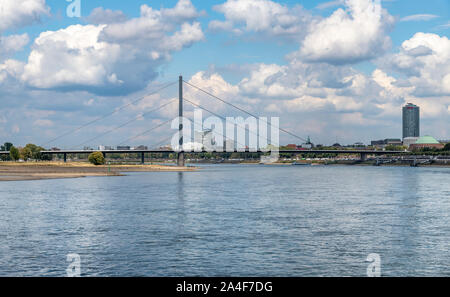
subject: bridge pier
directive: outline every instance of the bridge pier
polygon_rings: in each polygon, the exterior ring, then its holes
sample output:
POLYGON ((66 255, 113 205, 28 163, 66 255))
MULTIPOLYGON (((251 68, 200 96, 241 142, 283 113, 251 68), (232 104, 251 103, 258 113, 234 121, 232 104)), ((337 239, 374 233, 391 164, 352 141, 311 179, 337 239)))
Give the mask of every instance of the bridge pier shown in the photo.
POLYGON ((367 153, 361 153, 360 156, 360 160, 364 162, 365 161, 367 161, 367 153))
POLYGON ((145 164, 145 154, 143 151, 141 154, 141 164, 145 164))
POLYGON ((182 167, 186 166, 185 165, 184 152, 179 152, 177 158, 177 166, 182 167))
POLYGON ((67 153, 65 153, 63 154, 64 162, 65 164, 67 161, 67 153))

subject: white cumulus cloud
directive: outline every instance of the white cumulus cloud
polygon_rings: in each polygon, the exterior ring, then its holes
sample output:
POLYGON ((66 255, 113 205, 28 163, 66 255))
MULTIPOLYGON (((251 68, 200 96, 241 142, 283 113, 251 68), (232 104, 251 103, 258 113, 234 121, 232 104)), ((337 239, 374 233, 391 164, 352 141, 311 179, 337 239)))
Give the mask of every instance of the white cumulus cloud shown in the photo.
POLYGON ((88 22, 92 23, 93 24, 106 24, 123 22, 127 20, 127 18, 125 14, 121 11, 114 11, 110 9, 105 9, 102 7, 98 7, 93 10, 90 15, 86 18, 88 22))
POLYGON ((197 16, 192 5, 189 0, 180 0, 174 8, 157 10, 145 5, 141 6, 141 16, 119 23, 95 25, 74 25, 55 31, 44 32, 35 40, 21 79, 32 87, 43 89, 72 90, 85 90, 99 94, 114 94, 119 95, 129 93, 145 87, 147 83, 157 76, 158 67, 169 60, 173 52, 183 49, 204 38, 199 22, 191 21, 197 16))
POLYGON ((345 9, 339 8, 329 17, 314 23, 310 26, 309 32, 303 41, 300 49, 299 54, 304 59, 311 62, 325 62, 333 64, 341 64, 356 63, 364 60, 371 59, 385 52, 391 45, 391 40, 387 34, 394 22, 394 18, 383 9, 379 1, 367 0, 345 0, 345 9))
POLYGON ((380 63, 385 68, 402 74, 407 77, 404 83, 415 88, 414 93, 418 96, 435 96, 450 95, 450 40, 445 36, 440 36, 436 34, 418 32, 411 39, 404 41, 398 53, 392 54, 383 59, 380 63))
POLYGON ((10 59, 9 59, 0 64, 0 84, 6 84, 5 82, 9 81, 11 82, 15 81, 19 79, 21 74, 23 71, 24 63, 21 62, 16 60, 10 59))
POLYGON ((24 33, 25 34, 18 35, 14 35, 6 36, 4 37, 0 36, 0 62, 2 60, 1 59, 7 57, 12 54, 23 49, 29 42, 29 38, 28 34, 24 33))
POLYGON ((305 30, 307 24, 311 19, 310 14, 303 10, 301 6, 290 7, 268 0, 227 0, 224 4, 214 6, 215 10, 224 14, 226 20, 222 21, 215 20, 210 22, 209 28, 215 30, 223 30, 232 31, 239 34, 246 32, 254 32, 268 34, 274 36, 288 36, 298 39, 300 34, 305 30))
POLYGON ((45 0, 0 0, 0 32, 4 31, 8 29, 12 29, 21 27, 32 24, 40 20, 43 15, 48 15, 50 11, 49 7, 46 4, 45 0))

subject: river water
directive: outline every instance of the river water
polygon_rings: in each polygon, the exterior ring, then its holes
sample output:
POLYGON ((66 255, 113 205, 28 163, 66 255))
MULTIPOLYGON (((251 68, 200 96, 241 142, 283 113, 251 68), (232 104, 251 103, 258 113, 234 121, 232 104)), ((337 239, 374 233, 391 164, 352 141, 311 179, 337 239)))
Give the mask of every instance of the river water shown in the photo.
POLYGON ((381 275, 386 276, 450 276, 450 168, 373 167, 353 166, 274 166, 252 165, 209 165, 196 172, 166 172, 132 173, 119 177, 94 177, 74 179, 4 182, 0 183, 0 276, 66 276, 67 254, 75 253, 81 257, 81 276, 365 276, 368 264, 366 257, 373 252, 381 257, 381 275))

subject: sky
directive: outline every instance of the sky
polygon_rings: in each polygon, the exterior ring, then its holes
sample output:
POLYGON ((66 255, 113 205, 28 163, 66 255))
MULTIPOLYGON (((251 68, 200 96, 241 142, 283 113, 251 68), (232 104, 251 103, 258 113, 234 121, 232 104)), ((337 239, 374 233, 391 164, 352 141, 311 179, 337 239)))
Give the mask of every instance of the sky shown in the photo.
MULTIPOLYGON (((155 93, 182 75, 184 80, 261 117, 279 117, 280 127, 304 138, 310 136, 313 143, 329 145, 334 143, 349 144, 387 138, 401 138, 401 107, 410 101, 421 107, 421 135, 433 135, 436 139, 450 139, 450 0, 340 0, 336 1, 202 0, 155 1, 143 0, 71 0, 0 0, 0 143, 8 141, 20 146, 28 143, 70 149, 88 146, 128 144, 153 146, 162 143, 175 132, 166 122, 177 115, 177 84, 155 93), (165 104, 164 108, 152 111, 165 104)), ((225 117, 248 116, 187 85, 184 89, 185 98, 225 117)), ((280 143, 300 143, 299 139, 281 132, 280 143)), ((185 115, 192 117, 193 107, 185 102, 185 115)))

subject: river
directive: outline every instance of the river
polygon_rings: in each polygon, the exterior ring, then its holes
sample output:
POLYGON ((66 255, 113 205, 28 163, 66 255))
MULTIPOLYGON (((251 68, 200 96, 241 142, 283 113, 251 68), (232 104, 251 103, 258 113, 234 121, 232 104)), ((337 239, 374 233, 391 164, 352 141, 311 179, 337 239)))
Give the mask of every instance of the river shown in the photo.
POLYGON ((30 181, 0 182, 0 276, 66 276, 67 254, 76 253, 81 257, 81 276, 365 276, 368 264, 366 257, 376 252, 381 258, 381 272, 383 276, 450 276, 450 169, 425 167, 317 166, 205 165, 197 172, 153 172, 129 173, 125 176, 30 181))

